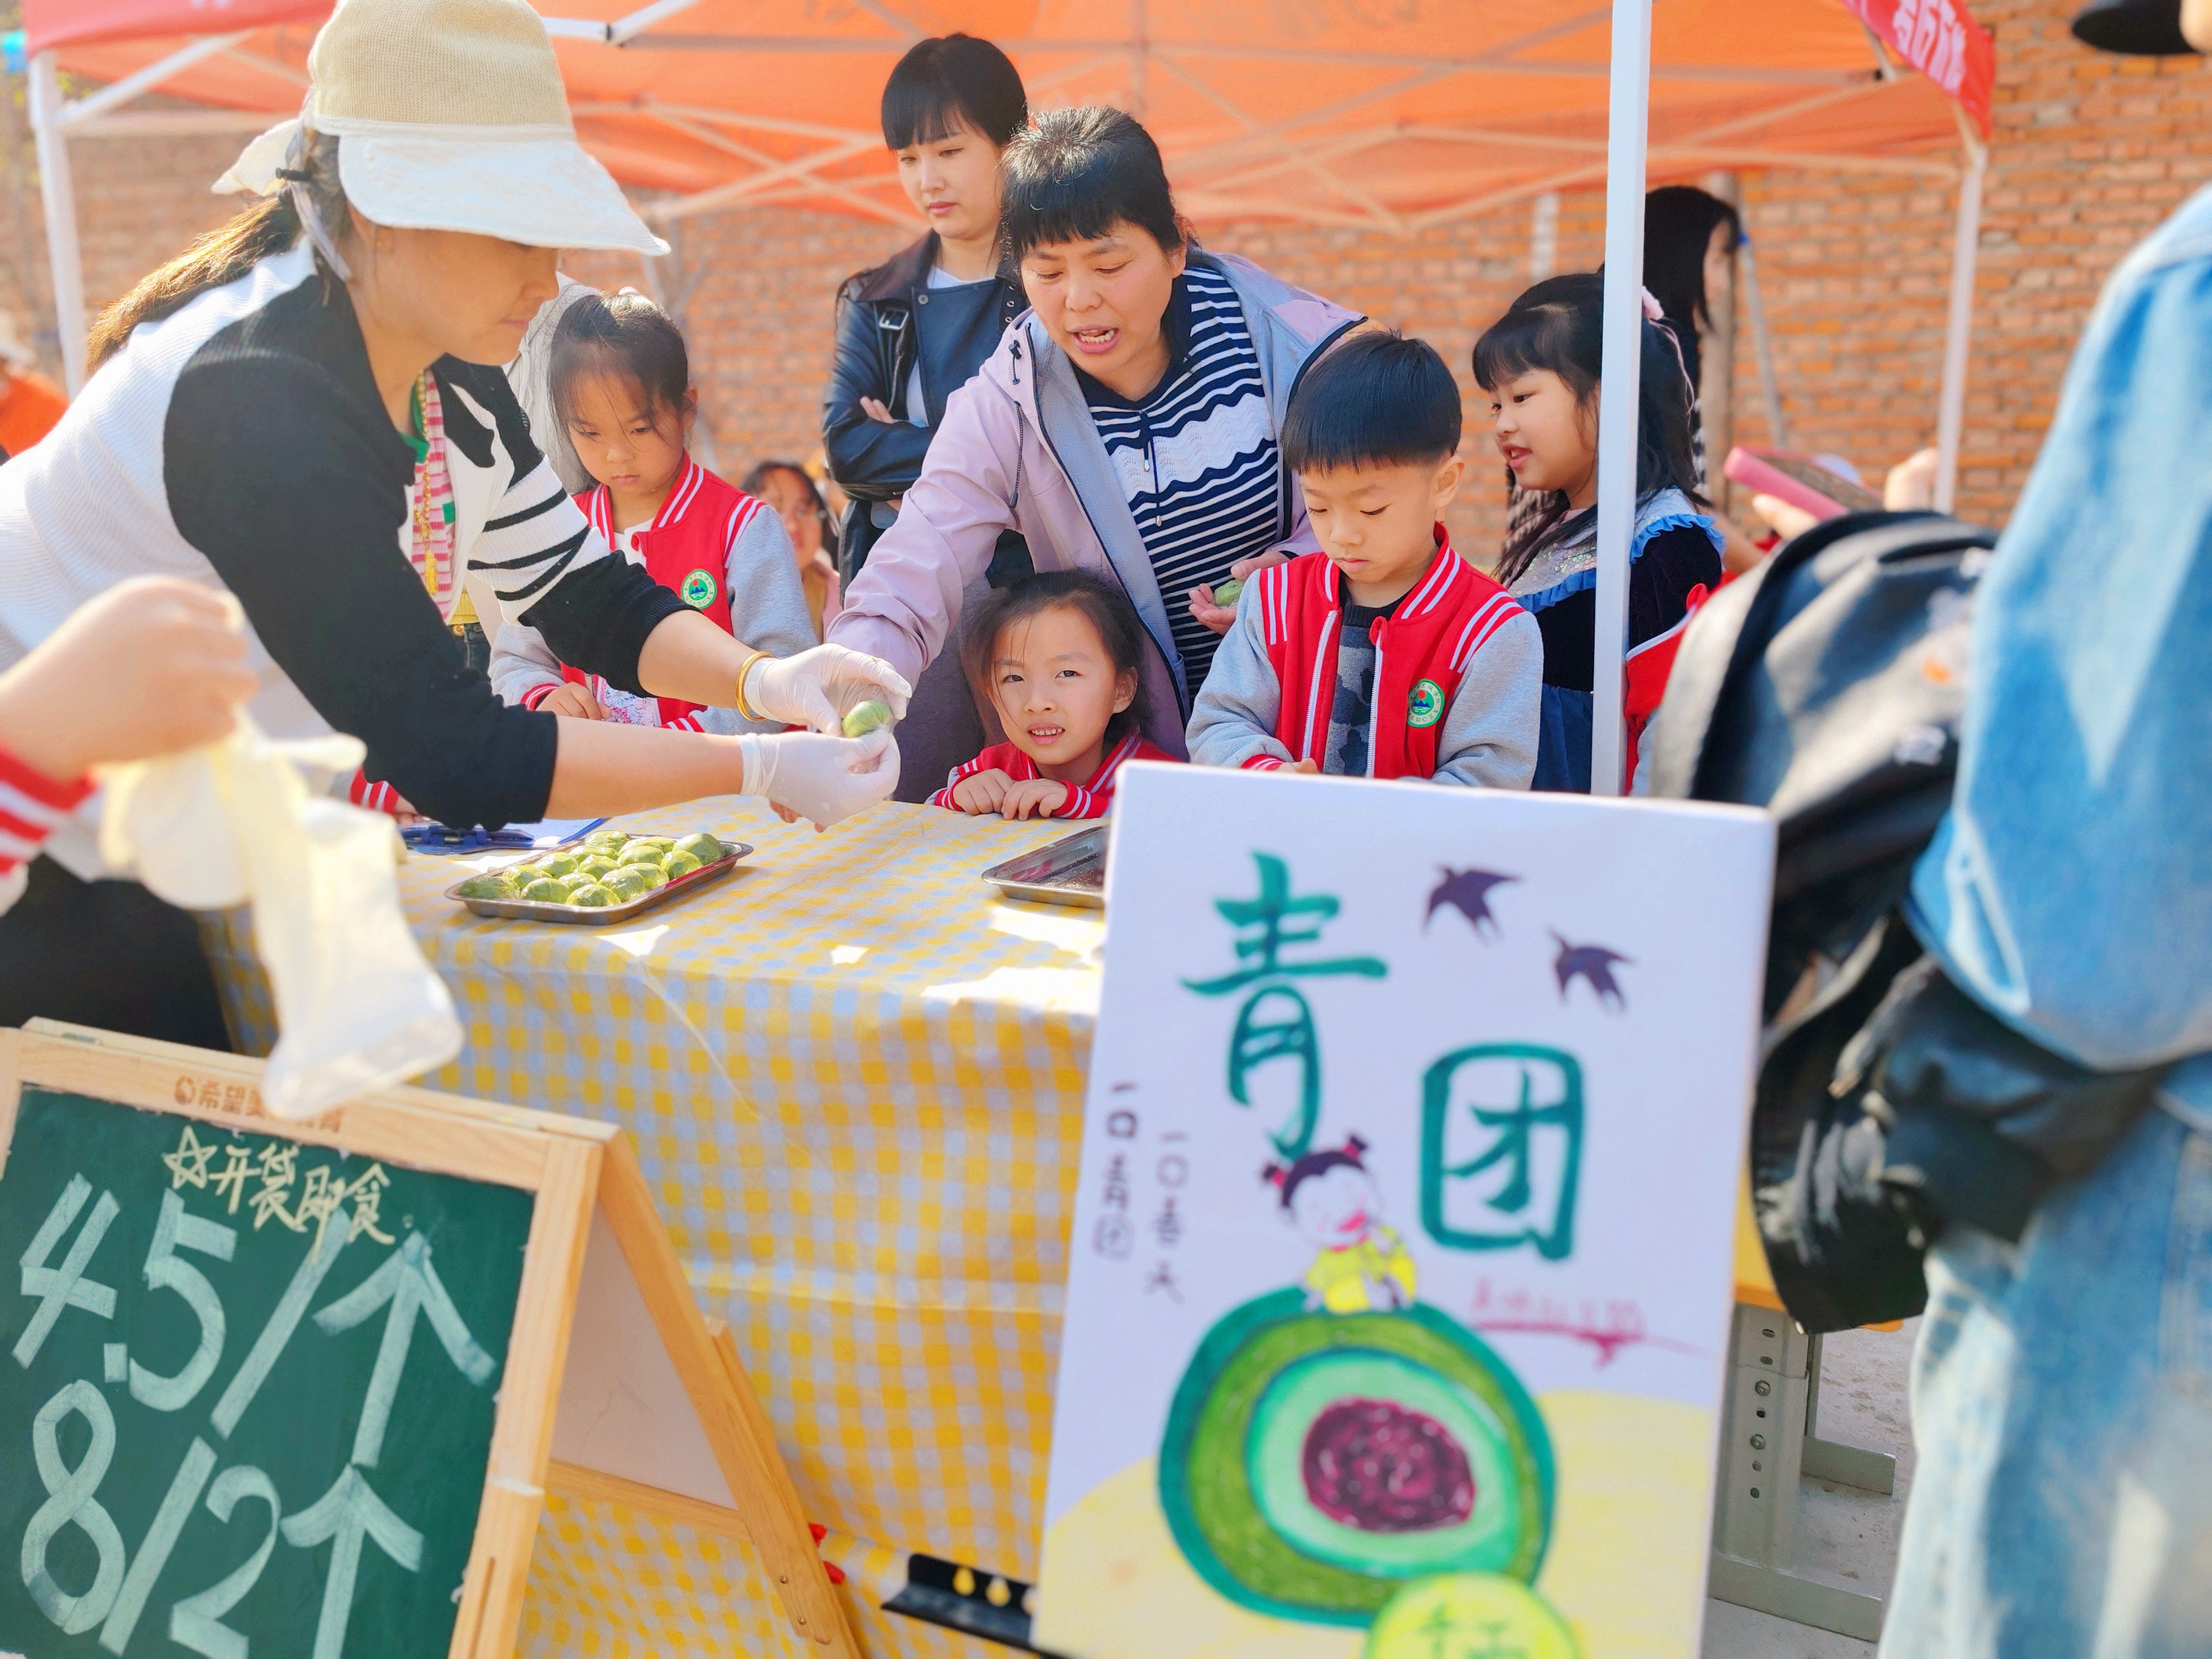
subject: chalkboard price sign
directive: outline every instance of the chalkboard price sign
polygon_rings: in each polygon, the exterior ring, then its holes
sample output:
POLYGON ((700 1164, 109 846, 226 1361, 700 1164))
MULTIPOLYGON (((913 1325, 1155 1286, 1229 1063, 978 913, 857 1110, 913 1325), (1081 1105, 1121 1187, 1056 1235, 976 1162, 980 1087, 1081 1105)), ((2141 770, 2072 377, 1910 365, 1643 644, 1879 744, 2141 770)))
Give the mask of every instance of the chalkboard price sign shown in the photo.
POLYGON ((749 1542, 802 1651, 859 1659, 769 1419, 727 1333, 709 1330, 626 1138, 611 1126, 413 1089, 382 1090, 307 1124, 278 1124, 261 1105, 259 1061, 35 1020, 21 1031, 0 1029, 0 1658, 511 1659, 521 1626, 547 1483, 749 1542))
POLYGON ((499 1383, 530 1243, 534 1194, 512 1186, 411 1169, 332 1147, 36 1087, 22 1089, 0 1186, 0 1647, 37 1656, 197 1654, 221 1659, 441 1655, 452 1646, 494 1433, 499 1383))

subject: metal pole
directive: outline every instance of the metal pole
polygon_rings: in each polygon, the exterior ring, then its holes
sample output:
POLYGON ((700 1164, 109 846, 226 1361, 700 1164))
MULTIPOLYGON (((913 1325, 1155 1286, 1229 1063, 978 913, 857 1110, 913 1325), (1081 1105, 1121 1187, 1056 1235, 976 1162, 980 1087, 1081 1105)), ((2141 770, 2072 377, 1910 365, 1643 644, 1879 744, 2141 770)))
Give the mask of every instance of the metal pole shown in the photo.
POLYGON ((1964 393, 1966 377, 1986 149, 1970 135, 1966 138, 1966 161, 1960 175, 1952 276, 1939 407, 1938 447, 1939 457, 1935 499, 1936 509, 1946 514, 1954 511, 1959 456, 1962 435, 1964 393))
POLYGON ((63 105, 54 52, 37 53, 30 64, 28 111, 36 142, 56 319, 68 392, 74 398, 85 380, 87 332, 80 256, 67 139, 63 125, 63 105))
POLYGON ((1643 312, 1642 279, 1650 64, 1651 0, 1614 0, 1612 20, 1601 398, 1599 417, 1591 787, 1594 796, 1619 796, 1625 789, 1624 665, 1626 646, 1629 550, 1636 511, 1643 312))
POLYGON ((1768 433, 1768 443, 1778 449, 1789 447, 1787 428, 1773 365, 1770 338, 1765 321, 1753 240, 1747 229, 1740 244, 1738 264, 1744 280, 1768 433))

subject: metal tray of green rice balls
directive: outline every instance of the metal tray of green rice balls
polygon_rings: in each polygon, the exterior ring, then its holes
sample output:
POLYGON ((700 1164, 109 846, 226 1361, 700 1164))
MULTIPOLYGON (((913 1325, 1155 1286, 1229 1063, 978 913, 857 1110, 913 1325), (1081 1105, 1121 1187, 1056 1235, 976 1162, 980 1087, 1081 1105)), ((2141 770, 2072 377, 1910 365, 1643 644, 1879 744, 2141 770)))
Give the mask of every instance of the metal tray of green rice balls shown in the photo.
POLYGON ((574 846, 561 848, 507 868, 473 875, 447 889, 445 895, 479 915, 596 927, 625 921, 727 877, 738 861, 753 852, 749 843, 725 842, 705 831, 679 837, 635 836, 618 830, 600 830, 574 846))

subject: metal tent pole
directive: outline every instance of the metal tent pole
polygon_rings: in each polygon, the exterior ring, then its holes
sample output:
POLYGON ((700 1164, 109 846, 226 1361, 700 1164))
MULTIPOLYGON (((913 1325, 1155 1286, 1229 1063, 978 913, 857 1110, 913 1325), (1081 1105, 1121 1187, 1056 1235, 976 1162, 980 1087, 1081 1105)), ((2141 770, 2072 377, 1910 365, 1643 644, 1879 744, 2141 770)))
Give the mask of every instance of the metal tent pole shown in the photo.
POLYGON ((50 51, 36 54, 30 65, 28 106, 40 165, 42 201, 52 279, 54 307, 67 390, 74 398, 85 381, 87 333, 79 246, 70 161, 55 54, 50 51))
POLYGON ((1642 280, 1652 0, 1614 0, 1612 16, 1601 402, 1599 418, 1591 788, 1595 796, 1623 794, 1626 738, 1624 717, 1629 550, 1636 512, 1642 332, 1642 280))
POLYGON ((1773 365, 1770 336, 1766 325, 1753 239, 1746 230, 1739 246, 1739 268, 1743 276, 1767 428, 1767 443, 1775 448, 1788 448, 1789 441, 1785 418, 1773 365))
POLYGON ((1938 443, 1939 458, 1935 500, 1936 509, 1948 514, 1954 507, 1973 298, 1986 149, 1970 132, 1965 136, 1966 159, 1960 173, 1953 265, 1939 408, 1938 443))

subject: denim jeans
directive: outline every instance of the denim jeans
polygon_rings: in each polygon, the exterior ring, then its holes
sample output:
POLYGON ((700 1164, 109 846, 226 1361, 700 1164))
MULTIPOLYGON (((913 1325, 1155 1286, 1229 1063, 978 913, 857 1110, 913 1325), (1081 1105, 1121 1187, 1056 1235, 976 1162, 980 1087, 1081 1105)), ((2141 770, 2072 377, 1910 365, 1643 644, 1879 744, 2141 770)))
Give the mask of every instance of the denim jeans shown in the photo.
POLYGON ((1914 1360, 1911 1406, 1920 1461, 1911 1490, 1881 1659, 2199 1659, 2212 1652, 2212 1137, 2154 1109, 2091 1175, 2052 1190, 2016 1247, 1954 1225, 1927 1259, 1930 1296, 1914 1360))

